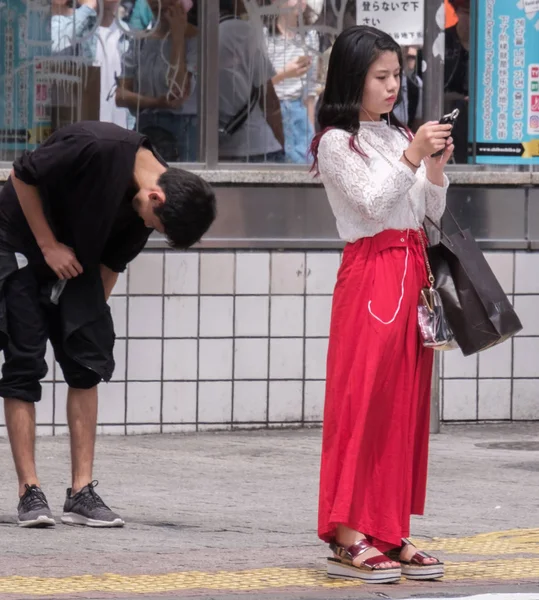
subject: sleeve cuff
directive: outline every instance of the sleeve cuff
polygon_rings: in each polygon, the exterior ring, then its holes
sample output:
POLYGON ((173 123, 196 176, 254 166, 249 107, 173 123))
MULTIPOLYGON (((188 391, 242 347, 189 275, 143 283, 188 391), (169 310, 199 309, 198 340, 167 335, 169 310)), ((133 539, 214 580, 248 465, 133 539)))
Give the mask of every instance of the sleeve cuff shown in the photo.
POLYGON ((112 271, 118 274, 122 273, 126 270, 127 266, 127 264, 121 263, 116 263, 113 261, 102 260, 101 263, 112 271))
POLYGON ((31 151, 24 151, 18 159, 13 164, 13 170, 17 179, 29 185, 37 185, 37 174, 32 161, 31 151))
POLYGON ((443 179, 443 184, 444 185, 440 186, 431 182, 428 178, 427 176, 426 180, 426 183, 429 188, 436 192, 446 191, 448 189, 449 185, 449 180, 446 174, 444 172, 443 179))
POLYGON ((406 189, 408 189, 415 184, 417 180, 416 176, 410 167, 406 165, 399 160, 395 164, 396 169, 402 174, 406 177, 407 181, 409 184, 406 189))

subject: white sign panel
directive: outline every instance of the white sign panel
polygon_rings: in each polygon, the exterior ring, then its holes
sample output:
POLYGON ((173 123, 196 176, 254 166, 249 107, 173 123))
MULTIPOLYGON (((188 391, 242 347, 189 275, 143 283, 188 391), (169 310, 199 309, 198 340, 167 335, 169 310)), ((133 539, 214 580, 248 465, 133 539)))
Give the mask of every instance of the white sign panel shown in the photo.
POLYGON ((370 25, 387 33, 393 37, 397 43, 403 46, 410 45, 423 45, 424 4, 424 0, 390 0, 386 1, 378 0, 357 0, 357 25, 370 25))
POLYGON ((533 14, 534 13, 539 12, 539 0, 523 0, 524 8, 525 12, 533 14))

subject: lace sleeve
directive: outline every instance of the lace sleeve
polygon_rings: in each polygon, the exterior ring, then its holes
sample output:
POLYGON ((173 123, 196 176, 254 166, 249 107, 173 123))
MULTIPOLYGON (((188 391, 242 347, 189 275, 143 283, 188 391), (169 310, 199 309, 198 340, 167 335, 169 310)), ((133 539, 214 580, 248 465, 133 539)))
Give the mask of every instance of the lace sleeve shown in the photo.
POLYGON ((323 181, 327 182, 335 187, 348 204, 357 209, 363 218, 380 223, 385 222, 394 208, 404 197, 407 192, 416 182, 416 178, 410 169, 400 162, 379 171, 371 170, 362 156, 351 150, 349 144, 349 134, 341 130, 330 130, 322 137, 319 147, 318 159, 319 169, 323 181))
POLYGON ((438 221, 442 216, 445 210, 447 190, 449 185, 449 181, 446 175, 444 173, 444 186, 439 186, 432 183, 427 179, 425 179, 425 206, 426 216, 434 221, 438 221))

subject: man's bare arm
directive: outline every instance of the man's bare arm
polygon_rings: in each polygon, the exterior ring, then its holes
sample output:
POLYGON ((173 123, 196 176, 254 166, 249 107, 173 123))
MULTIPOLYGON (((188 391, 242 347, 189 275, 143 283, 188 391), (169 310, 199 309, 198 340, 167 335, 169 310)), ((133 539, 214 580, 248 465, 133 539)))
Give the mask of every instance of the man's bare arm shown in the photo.
POLYGON ((117 281, 119 274, 108 267, 102 264, 100 266, 101 275, 105 294, 105 298, 107 302, 115 285, 117 281))
POLYGON ((69 279, 82 273, 83 269, 72 250, 57 240, 44 214, 43 204, 36 186, 27 184, 16 177, 14 170, 12 170, 10 176, 24 215, 40 249, 47 263, 60 279, 69 279))
POLYGON ((280 103, 273 84, 271 80, 269 80, 266 85, 266 93, 260 98, 260 106, 265 115, 266 120, 272 130, 275 137, 284 150, 285 140, 280 103))

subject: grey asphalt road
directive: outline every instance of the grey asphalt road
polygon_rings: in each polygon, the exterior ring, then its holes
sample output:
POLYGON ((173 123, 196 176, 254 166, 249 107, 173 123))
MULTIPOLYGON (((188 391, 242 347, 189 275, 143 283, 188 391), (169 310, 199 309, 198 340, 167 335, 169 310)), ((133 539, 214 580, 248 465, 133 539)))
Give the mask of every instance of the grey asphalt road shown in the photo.
MULTIPOLYGON (((103 499, 126 519, 127 527, 117 530, 96 530, 59 525, 53 530, 22 530, 15 525, 17 487, 7 440, 0 439, 0 577, 60 577, 114 573, 127 575, 168 573, 182 571, 233 571, 271 567, 323 569, 328 550, 316 537, 316 520, 320 430, 214 432, 194 434, 98 438, 95 474, 103 499)), ((539 424, 446 426, 441 434, 432 436, 428 501, 425 517, 413 518, 413 535, 420 539, 462 537, 503 530, 539 528, 539 424)), ((382 588, 269 590, 256 592, 256 597, 283 599, 318 598, 336 599, 399 598, 496 592, 539 592, 539 573, 536 579, 518 581, 433 584, 404 584, 382 588)), ((60 516, 69 473, 68 438, 39 438, 37 452, 40 476, 54 514, 60 516)), ((158 597, 247 598, 251 593, 187 590, 158 597)), ((116 596, 91 593, 76 598, 109 598, 116 596)), ((146 600, 157 596, 151 592, 135 597, 146 600)))

